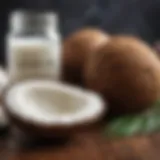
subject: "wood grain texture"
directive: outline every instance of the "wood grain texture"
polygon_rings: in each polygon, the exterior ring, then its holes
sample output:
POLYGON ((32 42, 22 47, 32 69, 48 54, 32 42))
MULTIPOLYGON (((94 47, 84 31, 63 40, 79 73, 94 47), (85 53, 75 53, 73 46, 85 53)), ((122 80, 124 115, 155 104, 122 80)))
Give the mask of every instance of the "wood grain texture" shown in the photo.
POLYGON ((81 132, 76 134, 71 138, 62 140, 63 139, 47 140, 32 140, 28 140, 18 133, 0 137, 0 160, 159 160, 160 154, 160 132, 154 135, 148 136, 135 137, 116 140, 110 140, 103 136, 101 129, 97 128, 90 130, 81 132))

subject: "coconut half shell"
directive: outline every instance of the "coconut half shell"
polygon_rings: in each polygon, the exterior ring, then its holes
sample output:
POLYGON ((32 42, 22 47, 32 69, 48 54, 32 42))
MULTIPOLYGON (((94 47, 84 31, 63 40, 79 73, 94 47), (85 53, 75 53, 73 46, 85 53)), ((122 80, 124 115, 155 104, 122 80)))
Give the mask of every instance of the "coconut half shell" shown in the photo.
POLYGON ((88 91, 63 84, 57 83, 50 81, 43 81, 35 80, 33 81, 28 81, 19 83, 12 86, 7 89, 5 93, 5 98, 4 100, 5 108, 12 122, 16 125, 22 130, 28 133, 35 135, 50 137, 51 136, 70 134, 74 131, 94 123, 101 118, 105 110, 104 103, 100 96, 94 92, 88 91))

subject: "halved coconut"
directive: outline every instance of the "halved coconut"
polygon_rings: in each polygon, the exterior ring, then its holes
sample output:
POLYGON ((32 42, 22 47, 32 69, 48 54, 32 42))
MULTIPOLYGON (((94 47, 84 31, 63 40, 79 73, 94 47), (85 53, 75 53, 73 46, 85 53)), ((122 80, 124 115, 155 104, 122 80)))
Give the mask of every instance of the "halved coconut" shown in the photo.
POLYGON ((4 89, 8 84, 8 80, 9 82, 7 74, 3 68, 1 66, 0 69, 0 97, 4 89))
POLYGON ((7 116, 5 112, 4 111, 3 107, 1 105, 0 108, 0 130, 3 129, 5 129, 8 125, 9 124, 7 116))
POLYGON ((5 71, 1 66, 0 69, 0 130, 6 129, 7 128, 9 124, 7 116, 4 111, 3 106, 1 106, 3 95, 2 97, 3 92, 8 84, 8 77, 6 72, 5 71))
POLYGON ((62 84, 56 82, 50 81, 32 80, 34 81, 29 81, 23 82, 16 84, 8 89, 5 95, 5 103, 6 109, 12 119, 21 129, 25 129, 26 132, 31 131, 31 133, 37 133, 42 135, 46 135, 48 136, 58 134, 68 133, 76 128, 92 123, 96 121, 101 117, 104 112, 106 108, 103 101, 99 95, 91 91, 85 91, 85 90, 62 84))

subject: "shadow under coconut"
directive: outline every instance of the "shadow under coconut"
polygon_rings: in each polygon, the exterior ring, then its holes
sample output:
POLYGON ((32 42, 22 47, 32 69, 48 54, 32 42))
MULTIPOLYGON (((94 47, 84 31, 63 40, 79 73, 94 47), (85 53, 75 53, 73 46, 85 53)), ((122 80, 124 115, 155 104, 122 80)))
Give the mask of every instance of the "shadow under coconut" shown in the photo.
POLYGON ((65 146, 72 142, 70 137, 57 137, 50 139, 52 138, 45 138, 26 135, 26 134, 18 129, 18 128, 15 127, 11 129, 7 147, 9 147, 12 151, 12 149, 16 149, 18 151, 23 151, 36 150, 42 148, 49 148, 49 147, 57 149, 65 146))
POLYGON ((0 128, 0 140, 2 138, 6 138, 8 136, 9 128, 10 127, 3 127, 5 128, 0 128))

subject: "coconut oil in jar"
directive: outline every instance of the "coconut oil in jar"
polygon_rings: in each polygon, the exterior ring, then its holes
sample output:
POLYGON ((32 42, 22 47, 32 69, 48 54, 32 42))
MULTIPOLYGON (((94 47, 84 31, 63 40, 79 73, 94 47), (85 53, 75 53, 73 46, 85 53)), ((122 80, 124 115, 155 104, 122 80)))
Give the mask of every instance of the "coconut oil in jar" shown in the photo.
POLYGON ((9 78, 12 83, 30 79, 49 79, 58 80, 60 79, 61 65, 61 49, 60 34, 58 28, 58 18, 57 14, 53 13, 24 11, 18 11, 11 14, 10 21, 10 30, 7 36, 6 48, 9 78))

